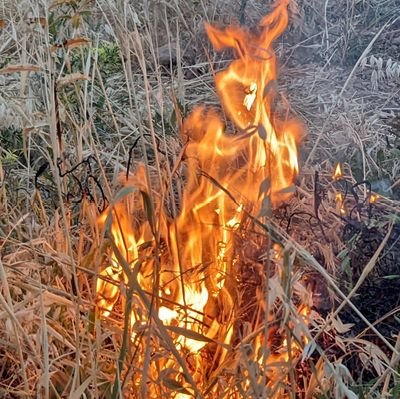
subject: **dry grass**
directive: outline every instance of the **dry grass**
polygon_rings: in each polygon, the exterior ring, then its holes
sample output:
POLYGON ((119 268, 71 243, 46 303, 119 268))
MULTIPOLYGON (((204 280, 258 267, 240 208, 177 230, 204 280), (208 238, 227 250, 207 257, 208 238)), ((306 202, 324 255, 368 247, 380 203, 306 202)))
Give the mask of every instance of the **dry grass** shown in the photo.
MULTIPOLYGON (((200 379, 193 373, 195 360, 193 355, 178 353, 172 342, 176 335, 191 333, 166 328, 155 315, 130 343, 130 326, 123 314, 132 304, 125 298, 140 297, 147 312, 152 306, 125 264, 130 280, 118 287, 122 293, 120 302, 109 318, 99 318, 95 295, 96 279, 107 262, 113 243, 97 222, 98 213, 119 196, 129 201, 132 193, 122 189, 118 177, 131 159, 132 166, 143 160, 154 181, 164 181, 178 162, 181 146, 177 133, 182 119, 198 104, 218 105, 212 75, 227 64, 230 54, 216 55, 207 42, 201 21, 233 22, 244 19, 250 26, 272 7, 256 0, 235 2, 208 0, 182 2, 54 1, 49 4, 30 0, 2 1, 0 11, 0 303, 0 397, 60 397, 79 398, 152 397, 149 392, 168 398, 185 389, 196 397, 257 398, 263 397, 340 398, 348 397, 399 398, 400 338, 395 328, 385 329, 362 313, 356 294, 373 275, 385 251, 396 248, 393 232, 398 227, 400 178, 399 28, 399 1, 299 1, 292 11, 292 25, 276 46, 282 61, 279 87, 295 114, 299 115, 308 129, 301 151, 302 163, 296 195, 284 210, 277 210, 266 227, 253 219, 246 222, 249 232, 254 225, 284 247, 282 260, 271 263, 277 271, 271 281, 265 278, 264 262, 251 257, 238 269, 247 285, 234 287, 243 296, 235 309, 236 322, 241 322, 243 335, 230 345, 223 364, 212 364, 224 347, 212 341, 202 355, 211 366, 200 379), (301 346, 301 355, 286 365, 274 368, 284 370, 275 387, 266 386, 266 371, 258 362, 252 346, 260 333, 275 327, 301 346), (337 161, 345 162, 345 179, 352 184, 367 179, 381 196, 370 217, 366 216, 368 205, 368 186, 362 185, 355 190, 366 205, 349 220, 341 217, 334 195, 344 187, 330 178, 337 161), (372 253, 362 260, 361 273, 346 274, 353 242, 343 234, 344 226, 376 227, 382 235, 372 253), (262 321, 246 320, 247 305, 256 316, 273 304, 278 319, 272 327, 262 321), (306 320, 298 315, 297 302, 319 303, 306 320), (149 376, 156 367, 168 369, 153 381, 149 376), (354 331, 355 319, 363 326, 354 331), (276 295, 266 295, 267 287, 276 295), (316 171, 320 187, 316 190, 316 171)), ((266 260, 271 256, 269 239, 248 234, 247 239, 266 260)), ((387 313, 381 318, 399 323, 399 302, 387 304, 387 313)), ((399 281, 399 251, 395 252, 391 279, 399 281)), ((348 212, 354 205, 354 197, 349 195, 345 205, 348 212)), ((182 182, 178 182, 175 194, 179 198, 182 182)), ((280 341, 271 350, 279 350, 280 341)))

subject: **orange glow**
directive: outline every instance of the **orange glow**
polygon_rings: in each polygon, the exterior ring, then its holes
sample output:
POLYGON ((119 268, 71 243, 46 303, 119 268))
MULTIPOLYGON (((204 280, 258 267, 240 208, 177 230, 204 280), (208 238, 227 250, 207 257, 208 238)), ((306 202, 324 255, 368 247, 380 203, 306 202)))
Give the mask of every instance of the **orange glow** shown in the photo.
POLYGON ((340 193, 336 193, 336 198, 337 210, 343 215, 347 214, 344 206, 344 201, 343 194, 339 192, 340 193))
POLYGON ((333 175, 333 179, 335 180, 339 180, 343 175, 342 172, 341 164, 339 161, 336 166, 335 171, 333 175))
POLYGON ((372 194, 370 194, 368 199, 370 204, 376 203, 380 197, 378 194, 370 193, 372 194))
MULTIPOLYGON (((236 58, 227 69, 216 73, 216 87, 225 113, 235 125, 234 131, 226 132, 221 112, 200 106, 194 109, 184 122, 181 134, 182 140, 185 144, 184 189, 177 207, 180 211, 175 220, 170 217, 157 189, 150 190, 144 167, 140 166, 125 185, 139 190, 120 201, 100 216, 100 223, 105 226, 107 215, 111 216, 110 233, 115 244, 131 269, 136 271, 138 283, 154 302, 159 319, 167 326, 188 330, 195 334, 173 336, 175 345, 196 356, 219 331, 224 330, 223 344, 229 344, 233 336, 234 324, 229 319, 222 325, 217 321, 218 303, 233 308, 223 310, 228 315, 236 305, 226 286, 227 276, 232 274, 237 256, 235 241, 239 235, 242 222, 248 215, 265 216, 265 207, 275 207, 288 199, 299 168, 298 163, 297 144, 301 135, 301 127, 298 121, 289 118, 286 112, 276 106, 279 95, 276 88, 277 65, 272 43, 285 29, 288 23, 287 0, 278 2, 273 12, 262 19, 258 33, 254 34, 243 28, 231 26, 221 30, 206 23, 206 32, 216 51, 233 48, 236 58), (150 219, 142 197, 152 198, 155 217, 150 219)), ((129 282, 115 254, 111 252, 110 265, 103 270, 97 284, 98 306, 102 316, 109 316, 118 300, 121 282, 129 282)), ((286 341, 283 345, 283 353, 272 357, 267 362, 286 361, 301 349, 297 344, 289 349, 286 341)), ((134 303, 131 326, 148 322, 145 312, 134 303)), ((281 262, 284 250, 278 245, 273 248, 275 262, 281 262)), ((186 394, 180 394, 175 398, 185 398, 186 394)), ((221 350, 221 360, 227 351, 221 350)))

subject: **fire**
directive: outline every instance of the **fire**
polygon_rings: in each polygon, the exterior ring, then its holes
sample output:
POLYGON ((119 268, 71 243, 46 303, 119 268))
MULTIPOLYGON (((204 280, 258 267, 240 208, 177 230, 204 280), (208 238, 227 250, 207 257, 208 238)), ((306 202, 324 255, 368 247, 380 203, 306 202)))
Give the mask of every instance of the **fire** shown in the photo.
POLYGON ((332 177, 334 181, 335 180, 339 180, 343 176, 342 171, 341 164, 339 161, 336 166, 335 171, 332 177))
POLYGON ((370 204, 374 204, 375 203, 379 200, 380 196, 377 194, 371 193, 369 196, 368 200, 370 204))
MULTIPOLYGON (((297 144, 301 133, 301 126, 296 120, 290 119, 276 104, 278 96, 276 89, 277 65, 272 43, 286 28, 288 21, 287 1, 279 1, 272 13, 261 20, 259 33, 252 33, 240 27, 230 26, 222 30, 207 24, 206 31, 211 42, 216 50, 233 49, 237 57, 226 70, 217 73, 215 81, 224 112, 236 126, 236 132, 226 132, 222 117, 216 109, 195 108, 183 124, 182 141, 186 144, 184 169, 186 176, 184 192, 178 205, 180 212, 174 220, 170 217, 159 194, 160 190, 151 189, 144 167, 140 166, 124 185, 137 189, 136 193, 128 195, 104 213, 100 219, 101 224, 106 224, 107 217, 111 215, 110 230, 112 239, 145 293, 152 299, 160 320, 167 326, 176 326, 196 334, 177 335, 174 339, 176 346, 197 355, 221 328, 225 331, 224 344, 229 344, 233 336, 233 322, 229 320, 222 326, 216 317, 221 295, 227 298, 224 302, 234 304, 226 284, 227 276, 232 276, 236 259, 235 244, 243 221, 249 214, 264 216, 263 208, 276 206, 289 198, 292 184, 298 172, 297 144), (151 211, 148 201, 153 203, 151 211)), ((125 272, 118 261, 118 256, 112 251, 110 265, 103 270, 97 284, 98 306, 103 317, 109 316, 118 300, 121 283, 129 283, 125 272)), ((144 312, 136 303, 131 315, 132 325, 149 323, 144 312)), ((289 359, 288 352, 299 351, 298 347, 287 348, 286 341, 284 354, 273 361, 289 359)))
POLYGON ((344 198, 342 193, 341 192, 337 192, 335 198, 336 196, 336 202, 338 211, 343 215, 347 214, 346 213, 346 210, 344 206, 344 198))

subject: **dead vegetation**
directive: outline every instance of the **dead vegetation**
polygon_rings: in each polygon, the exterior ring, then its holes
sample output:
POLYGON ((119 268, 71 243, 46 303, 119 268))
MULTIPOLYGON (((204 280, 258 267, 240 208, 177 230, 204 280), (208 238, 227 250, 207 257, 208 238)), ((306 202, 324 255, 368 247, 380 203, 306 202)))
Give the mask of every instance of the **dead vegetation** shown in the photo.
MULTIPOLYGON (((229 294, 218 298, 217 314, 205 315, 216 318, 222 326, 232 319, 238 334, 227 345, 219 335, 207 341, 206 333, 160 324, 158 317, 132 327, 125 315, 148 295, 130 279, 124 283, 105 275, 101 278, 121 292, 113 310, 106 318, 100 311, 95 282, 108 264, 115 246, 107 228, 98 222, 99 215, 110 203, 139 201, 120 178, 143 161, 154 181, 184 159, 178 133, 189 112, 199 105, 220 107, 214 84, 214 74, 227 66, 233 55, 229 52, 217 53, 209 46, 202 22, 207 21, 222 25, 241 22, 252 28, 273 6, 257 0, 228 1, 140 2, 57 0, 47 5, 29 0, 14 2, 3 0, 0 9, 0 329, 0 397, 102 398, 131 397, 206 397, 399 398, 400 305, 399 216, 400 203, 399 1, 301 1, 291 5, 288 31, 274 44, 281 65, 278 83, 279 97, 306 125, 300 152, 301 160, 295 195, 270 214, 266 224, 247 216, 235 238, 241 257, 230 277, 229 294), (179 336, 206 344, 199 357, 187 351, 179 352, 172 346, 179 336), (257 360, 272 358, 285 349, 284 337, 297 348, 287 363, 261 365, 257 360), (343 177, 332 178, 337 161, 343 164, 343 177), (299 302, 311 306, 306 318, 301 312, 299 302), (268 321, 268 308, 276 319, 268 321), (259 344, 266 336, 270 345, 259 344), (264 353, 254 353, 258 344, 264 353), (198 362, 205 364, 199 373, 198 362)), ((185 183, 176 179, 173 195, 179 200, 185 183)), ((136 217, 144 219, 154 217, 147 207, 136 217)), ((173 201, 169 202, 168 213, 174 216, 173 201)), ((146 247, 143 256, 155 256, 146 247)))

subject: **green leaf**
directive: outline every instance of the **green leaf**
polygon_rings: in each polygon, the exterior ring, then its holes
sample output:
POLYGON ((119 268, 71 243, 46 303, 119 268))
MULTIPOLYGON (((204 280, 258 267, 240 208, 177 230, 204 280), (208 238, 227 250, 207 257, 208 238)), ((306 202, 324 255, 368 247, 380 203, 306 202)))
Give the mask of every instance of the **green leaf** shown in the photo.
POLYGON ((388 275, 386 276, 381 277, 388 280, 393 280, 400 279, 400 275, 388 275))
POLYGON ((278 194, 284 194, 295 193, 296 191, 296 187, 293 185, 291 185, 278 191, 278 194))
POLYGON ((213 340, 200 333, 180 327, 176 326, 165 326, 167 329, 177 334, 196 341, 205 342, 209 343, 214 342, 213 340))
POLYGON ((266 140, 267 138, 267 132, 264 126, 260 123, 258 125, 258 133, 260 137, 262 140, 266 140))
POLYGON ((271 184, 271 182, 269 178, 266 178, 261 182, 259 190, 259 194, 258 197, 260 198, 263 193, 264 193, 268 194, 270 190, 271 184))
POLYGON ((126 186, 120 190, 116 195, 114 201, 114 203, 116 203, 120 201, 127 196, 134 193, 138 191, 136 187, 132 186, 126 186))
POLYGON ((311 340, 310 342, 306 344, 303 350, 302 357, 302 361, 307 360, 308 360, 316 349, 317 345, 316 345, 315 341, 311 340))
POLYGON ((231 349, 230 345, 228 345, 222 342, 217 341, 206 336, 200 333, 177 326, 165 326, 166 329, 174 333, 187 338, 190 339, 201 342, 214 343, 219 345, 228 350, 232 350, 231 349))
POLYGON ((384 151, 381 149, 379 149, 377 153, 377 162, 378 164, 382 164, 384 162, 385 158, 384 151))
POLYGON ((274 94, 278 92, 278 86, 276 80, 272 80, 268 82, 264 88, 263 94, 263 98, 264 98, 271 95, 272 94, 274 94))
POLYGON ((247 129, 243 131, 244 133, 234 138, 234 141, 238 141, 247 140, 257 131, 257 128, 255 127, 252 129, 247 129))
POLYGON ((174 391, 175 391, 186 394, 187 395, 193 397, 192 393, 187 390, 181 383, 173 379, 169 378, 164 378, 163 380, 164 386, 174 391))
POLYGON ((153 235, 155 235, 155 225, 156 227, 155 215, 152 201, 148 193, 144 191, 141 191, 142 199, 143 197, 144 206, 148 221, 152 230, 153 235))
MULTIPOLYGON (((132 186, 127 186, 123 188, 116 194, 116 195, 113 202, 115 204, 121 201, 122 199, 131 194, 138 191, 136 187, 132 186)), ((106 210, 107 214, 107 216, 105 224, 105 230, 110 233, 111 233, 112 220, 112 214, 113 206, 112 206, 106 210)))
POLYGON ((260 211, 258 217, 271 217, 272 215, 272 209, 271 198, 268 196, 262 200, 262 203, 260 211))

